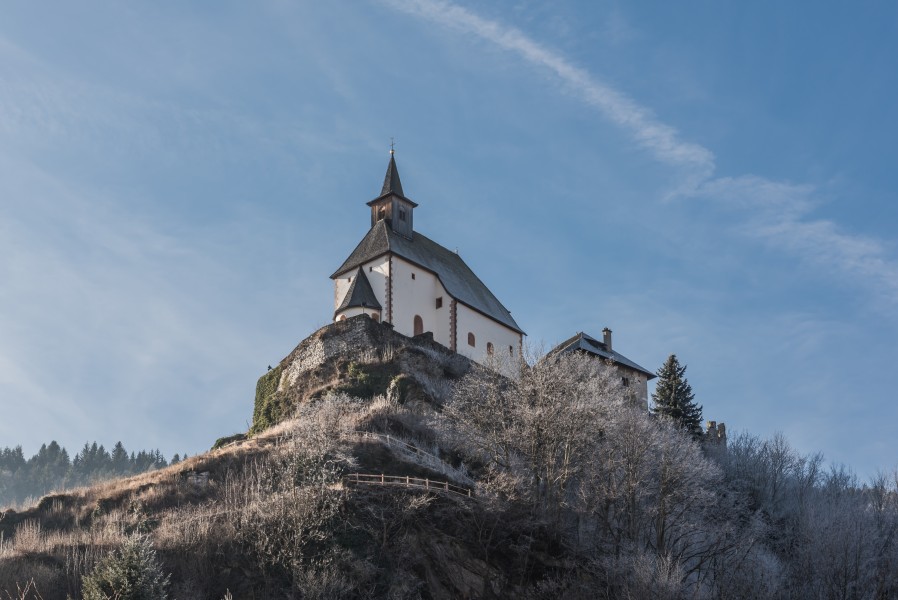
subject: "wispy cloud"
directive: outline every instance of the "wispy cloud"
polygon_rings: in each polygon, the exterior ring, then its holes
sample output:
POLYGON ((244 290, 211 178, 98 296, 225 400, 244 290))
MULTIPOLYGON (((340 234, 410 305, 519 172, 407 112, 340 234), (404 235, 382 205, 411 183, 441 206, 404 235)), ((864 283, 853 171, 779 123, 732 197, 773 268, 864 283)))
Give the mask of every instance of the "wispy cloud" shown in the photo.
POLYGON ((605 84, 585 70, 573 64, 559 53, 530 38, 518 29, 485 19, 463 7, 440 0, 387 0, 387 4, 399 10, 465 33, 471 34, 516 54, 534 66, 547 70, 558 78, 574 93, 587 103, 601 111, 605 117, 629 131, 638 142, 665 163, 686 166, 708 175, 714 170, 714 156, 706 148, 681 140, 676 129, 657 120, 651 111, 639 105, 624 94, 605 84))
POLYGON ((898 296, 898 266, 887 243, 873 237, 847 233, 831 220, 814 219, 811 214, 816 204, 814 200, 815 186, 772 181, 762 177, 748 175, 734 178, 714 178, 701 183, 691 195, 746 213, 744 219, 738 229, 745 235, 786 251, 806 262, 827 269, 831 269, 854 282, 864 282, 891 305, 898 296))
POLYGON ((400 11, 478 38, 517 55, 532 66, 550 73, 564 84, 568 90, 599 111, 602 116, 621 127, 660 161, 683 169, 683 182, 668 197, 693 197, 723 201, 724 207, 744 210, 747 215, 739 229, 747 235, 780 248, 808 263, 818 265, 865 284, 893 304, 898 297, 898 265, 887 244, 880 240, 844 231, 832 221, 814 219, 809 215, 815 206, 813 186, 774 181, 760 176, 715 177, 715 157, 712 151, 700 145, 684 141, 676 128, 657 119, 653 112, 569 60, 559 52, 540 43, 514 27, 482 17, 468 9, 444 0, 384 0, 386 4, 400 11))

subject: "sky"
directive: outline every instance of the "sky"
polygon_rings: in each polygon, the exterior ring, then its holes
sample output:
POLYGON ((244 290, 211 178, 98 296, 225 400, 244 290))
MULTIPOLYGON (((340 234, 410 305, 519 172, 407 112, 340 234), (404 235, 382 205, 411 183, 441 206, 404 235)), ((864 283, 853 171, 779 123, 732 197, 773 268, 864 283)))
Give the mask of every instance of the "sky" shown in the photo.
POLYGON ((898 136, 898 5, 892 2, 681 2, 388 0, 128 3, 88 0, 77 3, 6 3, 0 10, 0 447, 21 445, 29 455, 53 438, 74 451, 88 441, 194 454, 250 424, 256 379, 334 315, 331 275, 371 225, 365 203, 379 194, 393 138, 404 191, 417 204, 416 229, 460 254, 512 313, 534 347, 549 347, 581 330, 599 337, 604 326, 614 330, 614 348, 652 371, 676 353, 706 417, 765 438, 779 431, 802 453, 822 452, 828 463, 850 465, 862 479, 898 466, 898 405, 891 385, 898 333, 898 176, 893 145, 898 136))

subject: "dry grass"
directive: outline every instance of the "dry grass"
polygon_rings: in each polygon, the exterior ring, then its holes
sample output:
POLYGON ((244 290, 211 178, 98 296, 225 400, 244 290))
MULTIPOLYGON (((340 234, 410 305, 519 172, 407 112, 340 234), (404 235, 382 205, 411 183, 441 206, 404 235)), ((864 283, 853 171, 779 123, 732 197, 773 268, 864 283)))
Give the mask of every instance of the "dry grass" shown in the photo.
MULTIPOLYGON (((366 402, 336 394, 302 407, 295 417, 257 435, 161 469, 46 496, 24 512, 7 515, 0 523, 0 600, 15 598, 58 598, 79 598, 81 581, 103 558, 135 534, 148 535, 171 577, 176 597, 221 598, 229 589, 235 597, 245 597, 249 589, 266 597, 282 595, 285 586, 301 585, 339 596, 352 593, 353 586, 339 581, 345 572, 371 586, 378 570, 365 558, 355 558, 339 549, 328 550, 333 528, 347 498, 359 492, 343 487, 340 473, 359 468, 352 451, 368 451, 353 432, 380 423, 401 423, 408 440, 438 455, 424 418, 382 396, 366 402), (198 486, 187 480, 190 472, 210 472, 209 485, 198 486)), ((396 467, 439 469, 439 458, 393 452, 396 467)))

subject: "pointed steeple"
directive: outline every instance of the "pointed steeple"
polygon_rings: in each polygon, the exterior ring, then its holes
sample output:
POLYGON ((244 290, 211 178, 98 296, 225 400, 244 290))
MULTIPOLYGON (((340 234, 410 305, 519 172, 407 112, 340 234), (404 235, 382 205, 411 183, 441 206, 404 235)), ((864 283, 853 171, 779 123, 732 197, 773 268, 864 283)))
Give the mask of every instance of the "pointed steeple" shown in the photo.
POLYGON ((398 171, 394 156, 393 150, 391 149, 390 154, 391 156, 381 192, 381 196, 390 193, 394 193, 400 196, 404 196, 398 171))

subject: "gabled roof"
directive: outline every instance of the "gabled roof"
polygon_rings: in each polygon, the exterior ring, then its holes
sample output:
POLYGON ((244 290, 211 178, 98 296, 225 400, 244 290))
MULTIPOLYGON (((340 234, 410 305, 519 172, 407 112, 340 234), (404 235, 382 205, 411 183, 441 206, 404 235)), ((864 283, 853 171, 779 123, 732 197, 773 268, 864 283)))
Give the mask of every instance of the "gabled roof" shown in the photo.
POLYGON ((348 308, 357 307, 367 308, 381 310, 382 308, 374 293, 369 281, 361 267, 359 267, 342 302, 335 312, 336 313, 348 308))
POLYGON ((512 317, 510 313, 464 262, 460 256, 417 232, 411 240, 393 232, 383 219, 375 224, 350 255, 331 277, 333 279, 378 257, 391 252, 436 274, 448 293, 458 301, 520 333, 524 333, 512 317))
POLYGON ((655 378, 655 374, 622 355, 613 349, 610 351, 604 343, 582 332, 580 332, 571 338, 563 342, 551 350, 548 354, 549 356, 572 351, 583 351, 607 359, 611 360, 615 363, 643 373, 647 376, 647 380, 655 378))

